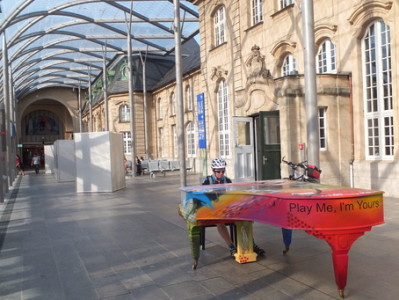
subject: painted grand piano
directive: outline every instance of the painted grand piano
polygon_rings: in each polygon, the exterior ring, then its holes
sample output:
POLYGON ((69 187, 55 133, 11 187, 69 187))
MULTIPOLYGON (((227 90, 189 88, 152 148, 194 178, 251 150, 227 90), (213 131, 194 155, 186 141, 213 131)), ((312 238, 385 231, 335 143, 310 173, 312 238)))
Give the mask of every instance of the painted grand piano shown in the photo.
POLYGON ((185 187, 181 189, 185 192, 185 198, 181 206, 181 212, 188 224, 189 235, 195 267, 198 262, 199 254, 199 242, 200 226, 222 223, 236 222, 237 248, 236 261, 241 263, 255 261, 257 254, 253 252, 252 221, 275 225, 283 228, 283 236, 287 251, 290 243, 292 230, 303 230, 309 234, 326 241, 331 246, 335 278, 340 297, 344 297, 344 290, 347 281, 348 259, 348 253, 354 241, 361 236, 373 226, 384 223, 383 208, 383 193, 378 191, 332 186, 314 183, 291 181, 285 179, 228 184, 185 187))

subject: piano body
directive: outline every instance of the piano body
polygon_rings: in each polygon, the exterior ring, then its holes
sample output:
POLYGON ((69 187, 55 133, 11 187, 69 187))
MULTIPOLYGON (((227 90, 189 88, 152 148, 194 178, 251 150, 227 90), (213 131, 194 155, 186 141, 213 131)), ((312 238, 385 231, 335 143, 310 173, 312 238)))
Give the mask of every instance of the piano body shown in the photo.
POLYGON ((187 194, 181 206, 182 213, 189 225, 189 238, 191 242, 193 251, 193 257, 198 263, 199 247, 195 230, 200 226, 221 223, 237 222, 239 229, 237 230, 238 252, 235 259, 240 262, 254 261, 252 247, 252 221, 260 222, 282 227, 285 235, 293 230, 303 230, 309 234, 326 241, 331 246, 335 278, 340 297, 344 297, 344 289, 346 285, 348 264, 348 253, 354 241, 361 236, 373 226, 384 223, 382 192, 352 188, 332 186, 314 183, 291 181, 283 179, 240 183, 198 186, 181 188, 187 194))

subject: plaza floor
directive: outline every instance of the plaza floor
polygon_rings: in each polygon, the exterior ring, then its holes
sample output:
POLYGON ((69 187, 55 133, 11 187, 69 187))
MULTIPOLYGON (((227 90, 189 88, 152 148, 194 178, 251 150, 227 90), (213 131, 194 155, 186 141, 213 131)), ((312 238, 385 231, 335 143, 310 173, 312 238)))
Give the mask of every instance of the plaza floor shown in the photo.
MULTIPOLYGON (((76 193, 74 182, 58 183, 52 174, 35 174, 29 171, 26 176, 19 177, 7 196, 6 202, 0 205, 0 299, 4 300, 113 299, 198 299, 339 299, 334 279, 330 248, 325 242, 300 231, 295 231, 290 252, 284 257, 280 228, 266 224, 254 223, 255 241, 266 250, 266 256, 253 263, 239 264, 230 257, 227 248, 214 228, 207 229, 206 249, 202 250, 198 269, 193 272, 185 224, 177 214, 177 205, 180 200, 179 177, 171 174, 163 177, 150 178, 146 176, 127 178, 125 189, 112 193, 76 193)), ((399 198, 384 198, 386 224, 375 227, 354 243, 349 254, 349 268, 345 299, 367 300, 376 299, 398 299, 399 289, 399 198)), ((199 184, 200 178, 190 174, 188 181, 189 185, 199 184)))

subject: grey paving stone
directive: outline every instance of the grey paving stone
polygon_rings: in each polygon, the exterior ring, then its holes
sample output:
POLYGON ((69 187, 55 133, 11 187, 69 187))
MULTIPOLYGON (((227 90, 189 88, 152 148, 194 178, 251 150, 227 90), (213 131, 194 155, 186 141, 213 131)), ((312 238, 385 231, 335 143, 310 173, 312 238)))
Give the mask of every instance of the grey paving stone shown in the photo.
POLYGON ((117 279, 126 289, 130 291, 140 287, 142 287, 155 284, 154 283, 154 282, 140 267, 134 266, 127 268, 125 265, 124 269, 120 268, 119 267, 117 271, 115 271, 115 275, 117 279))
POLYGON ((81 287, 77 287, 73 289, 66 289, 65 292, 65 299, 68 300, 96 300, 100 299, 100 297, 97 293, 95 289, 91 287, 87 287, 79 288, 81 287))
POLYGON ((201 283, 194 281, 187 281, 187 282, 169 285, 162 288, 165 293, 172 299, 180 300, 189 299, 200 296, 204 296, 209 297, 214 295, 210 293, 210 291, 204 288, 201 284, 201 283))
POLYGON ((170 260, 163 261, 153 264, 146 265, 141 267, 144 272, 157 284, 161 286, 165 286, 179 283, 187 281, 191 279, 185 275, 185 274, 179 266, 179 259, 175 258, 174 260, 170 260))
POLYGON ((117 276, 113 275, 114 276, 109 276, 93 280, 93 283, 100 298, 100 299, 104 298, 120 296, 130 294, 129 290, 121 283, 117 276))
POLYGON ((243 290, 239 287, 237 287, 230 283, 225 280, 224 278, 220 277, 210 279, 201 281, 201 285, 205 287, 207 289, 213 294, 220 299, 239 299, 246 298, 244 297, 250 298, 248 294, 243 290))
POLYGON ((146 300, 151 299, 166 300, 170 300, 170 299, 167 295, 163 290, 163 289, 159 287, 156 285, 149 285, 151 286, 140 287, 142 288, 135 289, 131 292, 132 298, 136 300, 146 300))
MULTIPOLYGON (((335 284, 330 249, 327 243, 301 231, 295 231, 292 246, 287 256, 282 255, 281 229, 267 224, 254 223, 255 242, 266 250, 266 256, 253 263, 240 265, 229 256, 226 246, 216 230, 207 230, 206 250, 202 251, 198 269, 193 272, 185 224, 175 211, 180 196, 178 177, 144 178, 129 179, 126 189, 114 193, 76 194, 74 183, 56 183, 52 175, 37 176, 25 176, 22 180, 0 254, 0 300, 49 299, 53 300, 142 299, 284 299, 315 299, 320 300, 339 299, 335 284)), ((375 227, 354 243, 350 252, 348 282, 345 292, 346 299, 355 300, 397 299, 399 291, 399 262, 397 258, 399 235, 399 199, 387 198, 386 203, 386 225, 375 227)))

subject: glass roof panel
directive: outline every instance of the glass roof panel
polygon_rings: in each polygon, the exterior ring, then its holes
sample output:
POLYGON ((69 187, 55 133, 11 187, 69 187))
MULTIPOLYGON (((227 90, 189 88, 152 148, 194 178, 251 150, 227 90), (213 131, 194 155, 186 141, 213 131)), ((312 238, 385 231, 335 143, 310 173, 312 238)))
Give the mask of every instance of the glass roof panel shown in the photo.
MULTIPOLYGON (((40 17, 28 18, 26 23, 30 23, 29 22, 33 23, 30 27, 26 28, 22 26, 20 26, 20 28, 24 28, 24 30, 19 30, 19 36, 21 36, 31 34, 35 32, 40 32, 44 30, 49 31, 58 29, 64 24, 70 24, 77 21, 76 20, 76 19, 72 17, 54 15, 50 15, 50 16, 43 17, 45 16, 40 17)), ((23 21, 14 25, 20 25, 23 21)))
POLYGON ((30 2, 29 5, 25 11, 36 11, 47 10, 51 9, 55 6, 59 6, 70 2, 74 2, 76 1, 60 0, 55 0, 57 1, 51 0, 44 0, 34 1, 30 0, 25 2, 30 2))
MULTIPOLYGON (((75 2, 75 5, 66 7, 62 11, 76 14, 88 17, 92 19, 102 19, 100 18, 110 19, 121 16, 121 10, 107 3, 101 3, 97 2, 91 2, 85 3, 81 2, 79 3, 75 2)), ((66 2, 72 2, 71 0, 66 2)), ((117 2, 122 2, 120 1, 114 1, 117 2)))
POLYGON ((6 18, 10 16, 12 12, 14 12, 17 8, 21 7, 24 1, 25 0, 19 0, 9 1, 3 0, 0 2, 1 6, 2 14, 0 14, 0 20, 2 24, 6 18))
MULTIPOLYGON (((172 0, 161 0, 157 1, 143 0, 100 1, 86 0, 0 0, 1 9, 0 18, 0 33, 5 35, 7 46, 8 64, 4 64, 3 57, 3 44, 0 45, 1 70, 5 66, 11 68, 13 81, 23 80, 21 87, 15 86, 17 98, 24 95, 29 91, 35 90, 39 85, 35 75, 40 69, 41 80, 53 85, 59 84, 72 84, 77 74, 74 70, 80 70, 80 74, 88 76, 88 66, 92 66, 92 81, 102 70, 103 49, 107 44, 107 61, 113 60, 118 54, 127 53, 127 21, 131 20, 132 46, 132 53, 146 50, 160 54, 166 55, 172 52, 175 46, 173 29, 174 13, 174 5, 172 0), (54 71, 56 67, 63 68, 58 71, 54 77, 54 71)), ((180 1, 180 15, 182 23, 182 42, 198 34, 198 16, 197 7, 189 1, 180 1)), ((0 82, 3 81, 3 73, 0 69, 0 82)), ((1 92, 0 100, 5 96, 1 92)))
POLYGON ((8 40, 11 40, 11 38, 15 38, 21 32, 23 32, 23 29, 32 21, 31 17, 30 19, 25 19, 20 21, 20 22, 12 24, 6 28, 5 33, 6 31, 6 35, 8 38, 8 40))

